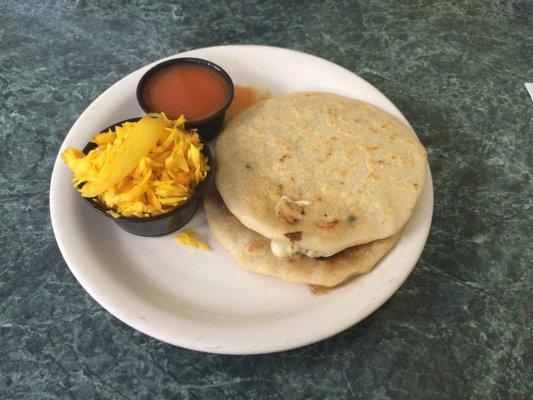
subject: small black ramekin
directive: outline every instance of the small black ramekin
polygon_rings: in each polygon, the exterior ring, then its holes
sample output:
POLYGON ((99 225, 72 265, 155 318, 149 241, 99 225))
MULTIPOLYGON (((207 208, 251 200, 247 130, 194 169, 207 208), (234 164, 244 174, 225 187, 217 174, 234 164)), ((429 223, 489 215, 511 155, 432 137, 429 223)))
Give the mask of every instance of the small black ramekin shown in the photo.
MULTIPOLYGON (((105 207, 92 198, 83 197, 86 202, 97 212, 109 218, 124 230, 130 233, 141 236, 161 236, 173 232, 182 227, 190 221, 195 214, 199 206, 202 202, 203 195, 213 175, 215 166, 213 157, 207 144, 204 143, 203 151, 207 158, 208 164, 210 168, 205 178, 197 187, 193 196, 183 204, 170 211, 156 216, 143 218, 135 217, 125 217, 121 216, 117 218, 110 215, 105 207)), ((126 122, 132 122, 140 120, 140 117, 122 121, 112 125, 100 132, 105 132, 116 127, 126 122)), ((83 154, 87 154, 97 146, 94 142, 89 142, 83 150, 83 154)))
POLYGON ((178 58, 167 60, 156 65, 148 70, 139 81, 136 92, 137 99, 141 108, 147 113, 156 112, 161 112, 161 110, 153 110, 148 108, 143 97, 143 88, 147 81, 158 72, 163 69, 171 66, 185 64, 198 64, 209 68, 217 72, 224 80, 226 84, 228 92, 226 101, 220 109, 204 118, 190 121, 186 121, 186 129, 198 129, 200 136, 204 142, 210 141, 216 137, 220 131, 223 125, 225 113, 233 99, 234 93, 234 85, 229 75, 219 66, 207 60, 187 57, 188 58, 178 58))

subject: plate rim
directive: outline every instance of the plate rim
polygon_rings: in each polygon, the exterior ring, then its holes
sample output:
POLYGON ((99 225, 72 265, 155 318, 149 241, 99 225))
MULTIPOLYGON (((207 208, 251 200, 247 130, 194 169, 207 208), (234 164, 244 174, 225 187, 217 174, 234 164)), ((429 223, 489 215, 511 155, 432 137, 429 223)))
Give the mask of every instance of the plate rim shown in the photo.
POLYGON ((407 124, 412 128, 407 120, 393 102, 378 89, 366 80, 350 70, 323 58, 296 50, 281 47, 260 45, 235 44, 229 45, 213 46, 189 50, 171 55, 142 66, 126 75, 108 87, 95 98, 80 114, 66 135, 58 151, 50 180, 49 204, 52 229, 59 249, 68 267, 78 282, 94 301, 119 320, 132 328, 153 338, 172 345, 192 350, 215 354, 241 355, 264 354, 290 350, 306 346, 334 336, 359 323, 375 312, 394 295, 413 271, 425 247, 431 226, 434 208, 434 193, 433 182, 429 162, 426 162, 426 183, 429 189, 428 205, 430 209, 423 234, 423 239, 412 264, 395 283, 388 294, 382 297, 376 307, 370 307, 362 313, 354 313, 354 317, 336 325, 334 329, 325 329, 306 338, 295 339, 291 342, 280 342, 276 344, 271 344, 261 349, 246 349, 229 347, 212 349, 212 347, 189 341, 175 340, 178 338, 168 338, 158 334, 156 329, 146 329, 133 318, 129 318, 121 311, 119 307, 106 304, 98 298, 91 286, 81 278, 67 249, 61 238, 54 204, 57 190, 54 190, 57 170, 61 164, 61 151, 72 131, 76 130, 80 120, 103 95, 129 78, 140 70, 147 69, 160 62, 180 56, 187 56, 192 52, 230 48, 252 48, 263 50, 283 51, 309 57, 350 74, 387 100, 407 124))

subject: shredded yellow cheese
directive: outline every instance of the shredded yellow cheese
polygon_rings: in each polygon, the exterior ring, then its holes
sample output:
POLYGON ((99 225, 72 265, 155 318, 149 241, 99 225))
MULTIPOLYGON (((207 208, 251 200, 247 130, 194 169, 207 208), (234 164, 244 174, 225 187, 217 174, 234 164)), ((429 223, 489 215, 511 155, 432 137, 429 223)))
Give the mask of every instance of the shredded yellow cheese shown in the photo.
POLYGON ((194 232, 188 230, 184 230, 175 236, 174 239, 178 242, 182 244, 194 247, 199 249, 206 250, 210 250, 209 245, 201 240, 194 232))
POLYGON ((74 148, 68 148, 62 154, 62 158, 74 174, 73 183, 84 197, 92 197, 107 208, 112 216, 147 217, 162 214, 186 202, 194 193, 196 188, 205 178, 209 169, 206 156, 202 151, 203 145, 196 131, 185 131, 185 120, 183 116, 175 120, 170 120, 163 114, 150 114, 136 122, 127 122, 111 131, 97 134, 91 141, 99 146, 86 155, 74 148))

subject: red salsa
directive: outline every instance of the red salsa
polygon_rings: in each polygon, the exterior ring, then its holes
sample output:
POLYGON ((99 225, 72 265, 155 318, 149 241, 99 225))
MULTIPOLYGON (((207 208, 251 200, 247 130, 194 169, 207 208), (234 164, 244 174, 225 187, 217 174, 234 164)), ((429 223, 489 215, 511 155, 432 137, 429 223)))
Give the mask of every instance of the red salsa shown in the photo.
POLYGON ((184 114, 187 121, 200 120, 213 114, 223 107, 228 97, 228 87, 223 77, 214 70, 206 66, 193 64, 172 65, 157 71, 144 85, 142 95, 147 108, 153 112, 163 112, 170 118, 175 119, 184 114))

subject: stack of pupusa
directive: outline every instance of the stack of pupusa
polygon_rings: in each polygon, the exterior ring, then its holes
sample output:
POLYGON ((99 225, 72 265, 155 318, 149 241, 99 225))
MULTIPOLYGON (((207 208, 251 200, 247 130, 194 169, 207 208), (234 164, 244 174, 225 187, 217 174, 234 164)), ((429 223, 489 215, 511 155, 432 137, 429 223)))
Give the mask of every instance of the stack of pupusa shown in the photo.
POLYGON ((235 258, 241 266, 250 271, 273 276, 289 281, 331 287, 338 285, 352 276, 368 272, 394 245, 402 228, 412 213, 423 187, 426 170, 426 151, 411 130, 389 114, 366 103, 325 92, 303 92, 270 99, 257 104, 236 117, 221 134, 216 145, 217 168, 216 187, 206 196, 205 205, 209 224, 216 238, 235 258))

